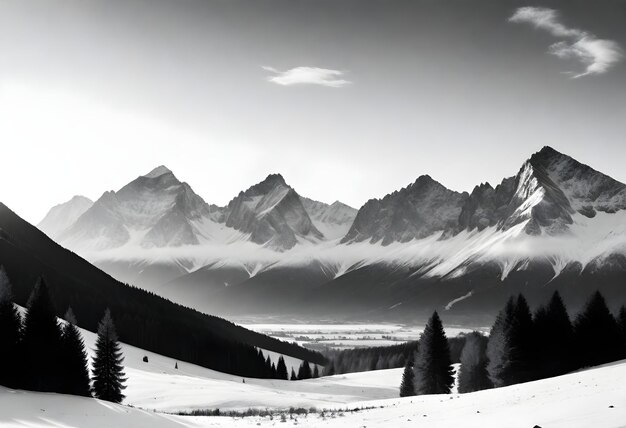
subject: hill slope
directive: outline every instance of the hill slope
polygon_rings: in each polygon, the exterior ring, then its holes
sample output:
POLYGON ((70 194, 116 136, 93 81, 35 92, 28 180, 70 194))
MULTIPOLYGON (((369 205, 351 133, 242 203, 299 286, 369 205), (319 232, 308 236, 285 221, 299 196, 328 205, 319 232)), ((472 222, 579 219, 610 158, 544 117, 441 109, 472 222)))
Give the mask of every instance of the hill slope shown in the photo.
POLYGON ((37 278, 43 275, 49 284, 59 315, 69 306, 73 307, 81 327, 94 331, 100 318, 107 307, 111 309, 115 319, 120 337, 125 342, 169 356, 226 372, 253 375, 258 372, 255 346, 320 363, 324 363, 321 355, 268 337, 245 329, 220 318, 203 314, 142 290, 120 283, 75 254, 61 247, 36 228, 23 220, 4 205, 0 203, 0 264, 4 265, 12 281, 16 303, 25 305, 37 278))

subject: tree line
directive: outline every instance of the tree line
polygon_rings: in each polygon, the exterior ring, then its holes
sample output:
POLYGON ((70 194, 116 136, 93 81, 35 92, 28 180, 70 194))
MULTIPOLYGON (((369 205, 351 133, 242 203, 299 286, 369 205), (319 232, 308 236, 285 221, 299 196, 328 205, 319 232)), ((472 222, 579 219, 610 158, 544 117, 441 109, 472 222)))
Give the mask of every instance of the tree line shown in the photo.
POLYGON ((97 398, 118 403, 125 397, 122 393, 126 381, 122 366, 123 358, 110 311, 107 310, 99 325, 94 358, 92 363, 93 369, 90 377, 88 358, 80 332, 76 325, 76 319, 71 307, 67 310, 64 323, 58 322, 47 284, 41 277, 32 291, 24 317, 20 313, 12 301, 11 286, 5 271, 0 266, 0 384, 8 387, 46 392, 56 392, 97 398))
MULTIPOLYGON (((332 375, 367 371, 380 370, 405 367, 406 362, 418 349, 418 341, 410 341, 394 345, 389 346, 367 347, 338 350, 327 350, 325 353, 329 361, 324 367, 323 375, 328 376, 332 375)), ((450 350, 452 363, 458 363, 465 341, 463 336, 447 338, 450 350)))
MULTIPOLYGON (((540 307, 533 313, 523 295, 512 297, 498 314, 488 337, 478 332, 473 332, 465 336, 465 342, 460 357, 460 367, 458 377, 458 390, 462 393, 515 384, 561 375, 581 368, 594 366, 626 358, 626 308, 622 306, 616 318, 612 315, 601 292, 595 292, 589 299, 584 308, 572 322, 560 294, 555 291, 548 303, 540 307)), ((400 387, 400 396, 450 393, 454 380, 450 351, 441 320, 436 311, 428 322, 419 342, 419 351, 407 360, 400 387)))

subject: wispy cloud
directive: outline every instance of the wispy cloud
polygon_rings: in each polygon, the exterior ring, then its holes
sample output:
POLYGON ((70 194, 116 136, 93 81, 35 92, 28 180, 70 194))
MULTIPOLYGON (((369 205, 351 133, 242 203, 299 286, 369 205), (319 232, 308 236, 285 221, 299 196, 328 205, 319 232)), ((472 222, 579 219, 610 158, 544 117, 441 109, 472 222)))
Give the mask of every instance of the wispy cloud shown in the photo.
POLYGON ((339 88, 350 84, 351 82, 342 78, 345 72, 338 70, 328 69, 313 67, 308 67, 304 66, 292 68, 285 71, 280 71, 272 67, 262 66, 263 69, 274 74, 266 78, 273 83, 284 86, 301 85, 305 84, 312 85, 319 85, 328 87, 339 88))
POLYGON ((571 73, 573 78, 596 74, 601 74, 606 72, 623 58, 622 50, 617 42, 598 38, 592 33, 576 28, 567 27, 560 20, 560 14, 553 9, 538 7, 521 7, 509 18, 509 22, 531 24, 536 28, 544 30, 556 37, 564 39, 551 45, 548 50, 549 53, 563 59, 576 59, 586 66, 583 72, 571 73))

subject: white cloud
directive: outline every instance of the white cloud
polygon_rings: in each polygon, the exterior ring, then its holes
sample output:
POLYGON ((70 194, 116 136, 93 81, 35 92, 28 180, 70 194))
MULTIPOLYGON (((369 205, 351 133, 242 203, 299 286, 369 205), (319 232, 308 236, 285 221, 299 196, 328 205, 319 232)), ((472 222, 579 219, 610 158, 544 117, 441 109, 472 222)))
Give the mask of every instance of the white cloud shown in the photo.
POLYGON ((351 83, 350 81, 340 78, 344 75, 343 71, 313 67, 304 67, 306 66, 297 67, 284 71, 280 71, 268 66, 264 66, 261 68, 274 74, 266 79, 271 82, 279 85, 286 86, 307 84, 312 85, 319 85, 329 87, 337 88, 345 86, 351 83))
POLYGON ((576 59, 586 66, 585 71, 578 73, 573 73, 573 79, 588 75, 601 74, 606 72, 623 58, 622 51, 618 43, 612 40, 599 39, 591 33, 575 28, 570 28, 561 23, 559 12, 553 9, 538 7, 521 7, 509 18, 509 22, 520 23, 527 23, 546 31, 556 37, 567 39, 555 43, 550 46, 548 52, 562 59, 576 59))

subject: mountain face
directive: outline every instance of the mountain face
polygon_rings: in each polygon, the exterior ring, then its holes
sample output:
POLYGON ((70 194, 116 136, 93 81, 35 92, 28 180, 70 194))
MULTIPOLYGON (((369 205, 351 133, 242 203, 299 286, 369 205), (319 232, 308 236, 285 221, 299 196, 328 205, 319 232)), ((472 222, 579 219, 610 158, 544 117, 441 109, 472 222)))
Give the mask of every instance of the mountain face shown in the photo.
POLYGON ((341 243, 369 241, 371 243, 381 242, 384 246, 394 242, 407 242, 414 239, 424 238, 438 231, 449 229, 455 227, 464 204, 468 197, 467 193, 459 193, 448 189, 425 174, 420 177, 412 184, 379 200, 375 199, 368 201, 359 211, 352 226, 341 243))
POLYGON ((161 166, 145 175, 139 177, 116 192, 110 191, 106 192, 69 227, 58 236, 58 241, 72 248, 84 248, 98 250, 117 248, 132 243, 144 248, 196 245, 206 238, 203 224, 213 222, 220 214, 216 207, 211 207, 185 183, 180 182, 171 171, 161 166))
POLYGON ((487 182, 476 186, 470 194, 452 191, 428 176, 422 176, 409 186, 379 199, 371 199, 357 211, 337 201, 330 205, 302 197, 276 173, 239 194, 225 207, 210 206, 163 167, 134 181, 117 192, 107 192, 56 239, 86 256, 112 275, 196 308, 226 315, 316 315, 368 317, 408 317, 420 308, 430 310, 434 307, 464 316, 493 313, 512 292, 532 293, 529 285, 559 288, 574 304, 587 297, 589 288, 598 286, 619 301, 623 294, 616 288, 626 274, 626 186, 621 183, 547 146, 526 160, 517 173, 494 187, 487 182), (104 249, 91 253, 83 252, 84 247, 104 249))
POLYGON ((228 204, 225 225, 248 235, 252 242, 272 249, 283 250, 293 248, 300 239, 313 242, 323 239, 324 235, 316 228, 304 207, 301 199, 294 189, 287 185, 280 174, 271 174, 263 181, 242 192, 228 204))
POLYGON ((49 211, 45 217, 37 226, 41 230, 54 240, 56 238, 69 227, 86 211, 93 205, 93 201, 83 196, 74 196, 72 199, 66 202, 55 206, 49 211))
POLYGON ((321 231, 325 238, 332 240, 340 238, 346 235, 354 220, 358 211, 355 209, 339 201, 336 201, 329 205, 325 203, 301 197, 301 200, 304 207, 316 228, 321 231))

